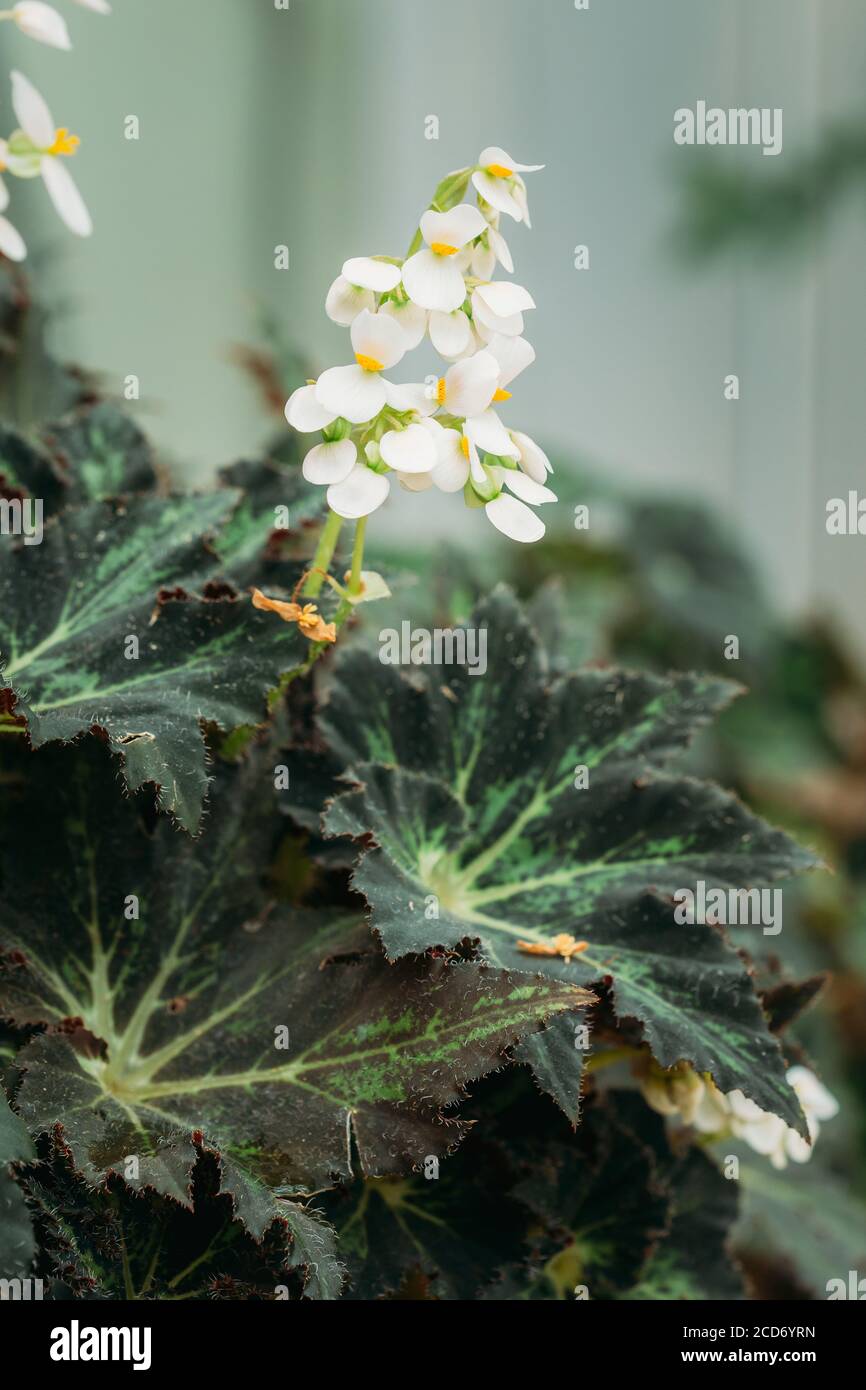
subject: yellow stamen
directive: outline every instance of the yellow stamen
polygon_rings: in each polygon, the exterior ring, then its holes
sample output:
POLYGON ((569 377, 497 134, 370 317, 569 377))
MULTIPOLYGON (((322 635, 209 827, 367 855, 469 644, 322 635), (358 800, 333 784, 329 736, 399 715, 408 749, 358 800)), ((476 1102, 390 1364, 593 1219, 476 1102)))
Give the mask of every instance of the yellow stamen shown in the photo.
POLYGON ((437 402, 440 407, 445 403, 447 390, 445 377, 438 379, 436 390, 436 396, 437 402))
POLYGON ((495 393, 493 399, 494 402, 504 402, 512 398, 512 393, 509 391, 502 388, 498 388, 495 393))
POLYGON ((57 128, 54 143, 46 151, 47 155, 61 156, 73 156, 80 144, 80 138, 70 133, 67 128, 57 128))
POLYGON ((460 444, 461 450, 466 458, 469 459, 470 455, 470 446, 468 437, 466 435, 462 435, 460 444))
POLYGON ((514 170, 505 166, 493 163, 487 167, 487 172, 495 177, 504 178, 509 178, 513 175, 514 170))
POLYGON ((442 256, 452 256, 458 253, 459 248, 446 243, 434 242, 430 244, 432 252, 442 256))
POLYGON ((384 368, 384 364, 372 357, 362 353, 356 353, 356 359, 359 366, 364 370, 370 372, 381 372, 384 368))

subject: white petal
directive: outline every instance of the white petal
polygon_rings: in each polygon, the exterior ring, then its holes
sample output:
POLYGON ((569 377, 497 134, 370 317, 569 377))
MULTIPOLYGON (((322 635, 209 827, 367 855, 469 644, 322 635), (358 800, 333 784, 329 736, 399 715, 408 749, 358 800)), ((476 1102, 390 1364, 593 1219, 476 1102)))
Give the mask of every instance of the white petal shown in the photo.
POLYGON ((9 259, 15 261, 20 261, 26 258, 26 246, 21 236, 5 216, 0 215, 0 252, 9 259))
POLYGON ((419 474, 396 474, 402 487, 406 490, 413 492, 420 492, 429 490, 432 486, 432 478, 430 472, 419 474))
POLYGON ((789 1157, 794 1161, 801 1164, 810 1160, 814 1148, 800 1135, 793 1128, 788 1128, 785 1137, 785 1149, 789 1157))
POLYGON ((470 471, 469 461, 461 448, 461 434, 451 429, 445 429, 441 431, 444 437, 440 442, 438 448, 438 461, 432 473, 432 481, 438 489, 446 493, 453 493, 462 489, 468 480, 470 471))
POLYGON ((514 458, 518 458, 518 449, 496 414, 493 410, 487 410, 480 415, 467 418, 465 424, 465 432, 475 445, 481 450, 495 455, 514 458))
POLYGON ((506 388, 521 373, 536 360, 535 350, 527 340, 519 336, 508 337, 497 333, 489 340, 488 349, 495 358, 500 368, 499 387, 506 388))
POLYGON ((548 474, 554 472, 546 453, 527 435, 518 431, 512 431, 511 436, 519 452, 519 464, 521 468, 530 478, 539 483, 544 483, 548 474))
POLYGON ((435 466, 437 459, 436 447, 430 434, 421 424, 413 424, 401 431, 389 431, 381 439, 380 450, 383 461, 396 471, 410 474, 430 472, 435 466))
POLYGON ((790 1068, 787 1073, 787 1080, 795 1091, 808 1117, 810 1113, 820 1120, 826 1120, 834 1117, 839 1111, 839 1103, 809 1068, 797 1065, 790 1068))
POLYGON ((342 275, 350 284, 380 293, 388 292, 393 289, 400 283, 401 275, 400 269, 394 265, 367 257, 347 259, 342 268, 342 275))
POLYGON ((557 501, 557 496, 548 488, 539 484, 518 469, 497 469, 498 481, 506 487, 523 501, 534 506, 557 501))
POLYGON ((531 229, 531 222, 529 212, 527 195, 525 186, 522 180, 518 177, 515 182, 514 193, 514 198, 521 212, 521 217, 524 224, 531 229))
MULTIPOLYGON (((0 175, 0 212, 5 211, 9 204, 10 196, 6 183, 0 175)), ((5 166, 5 149, 0 149, 0 165, 5 166)), ((5 146, 5 141, 0 141, 0 146, 5 146)))
POLYGON ((473 185, 482 198, 499 212, 504 212, 519 222, 523 220, 523 215, 505 180, 501 178, 494 177, 483 171, 475 171, 472 176, 473 185))
POLYGON ((355 465, 357 457, 357 447, 350 438, 321 444, 313 448, 305 457, 302 470, 304 478, 311 483, 319 485, 328 485, 338 483, 346 479, 355 465))
POLYGON ((335 420, 336 414, 322 406, 317 397, 315 385, 306 385, 296 390, 285 405, 285 414, 288 424, 297 431, 305 433, 323 430, 335 420))
POLYGON ((111 7, 107 0, 75 0, 78 4, 96 13, 103 15, 107 15, 111 14, 111 7))
POLYGON ((410 300, 402 304, 390 300, 381 307, 379 312, 393 318, 404 334, 406 351, 410 351, 419 346, 427 332, 428 312, 410 300))
POLYGON ((523 333, 524 325, 524 319, 522 313, 517 313, 504 318, 493 313, 481 299, 476 288, 473 293, 472 300, 473 317, 477 333, 485 340, 489 341, 492 335, 497 333, 507 336, 518 336, 523 333))
POLYGON ((476 247, 471 262, 472 273, 475 278, 486 281, 491 280, 496 271, 497 259, 495 253, 492 248, 480 242, 476 247))
POLYGON ((508 281, 500 281, 478 286, 475 293, 489 312, 498 318, 506 318, 535 308, 535 301, 527 290, 523 287, 508 281))
POLYGON ((42 176, 52 201, 58 214, 70 231, 79 236, 86 237, 90 236, 93 230, 90 215, 78 189, 71 175, 59 157, 47 156, 42 161, 42 176))
POLYGON ((450 257, 438 255, 428 250, 422 250, 405 262, 402 273, 404 288, 412 301, 423 308, 447 313, 457 309, 463 304, 467 293, 462 273, 450 257))
POLYGON ((492 524, 502 533, 511 539, 523 543, 532 543, 541 539, 545 533, 545 525, 530 508, 516 498, 504 493, 485 505, 485 511, 492 524))
POLYGON ((12 15, 19 28, 29 37, 62 50, 69 50, 72 46, 65 19, 59 12, 42 0, 21 0, 12 8, 12 15))
POLYGON ((456 310, 449 314, 433 311, 430 316, 429 330, 431 342, 438 353, 448 360, 456 359, 464 353, 472 340, 471 322, 462 310, 456 310))
POLYGON ((519 163, 513 160, 506 150, 499 147, 488 147, 479 155, 478 163, 485 168, 491 165, 497 165, 502 168, 506 168, 518 173, 542 171, 545 167, 544 165, 528 165, 519 163))
MULTIPOLYGON (((491 227, 488 232, 489 243, 496 259, 508 273, 513 273, 514 265, 510 250, 505 239, 496 229, 491 227)), ((488 275, 481 278, 492 278, 488 275)))
POLYGON ((19 125, 35 146, 41 149, 49 147, 53 144, 56 136, 56 128, 47 104, 29 80, 16 70, 11 73, 12 83, 12 102, 19 125))
POLYGON ((340 416, 354 424, 363 424, 377 416, 386 402, 387 395, 386 386, 379 374, 368 372, 356 365, 328 369, 320 376, 316 384, 316 394, 318 402, 335 417, 340 416))
POLYGON ((445 375, 445 399, 443 403, 450 412, 459 416, 478 416, 487 409, 497 388, 499 377, 499 367, 494 357, 485 350, 452 366, 445 375))
POLYGON ((356 354, 365 356, 381 364, 383 369, 388 369, 399 363, 406 351, 406 340, 397 322, 389 316, 364 310, 355 320, 351 327, 352 346, 356 354))
POLYGON ((387 476, 375 472, 362 464, 357 464, 345 480, 328 488, 327 499, 330 508, 345 519, 355 519, 368 515, 379 508, 387 498, 390 488, 390 482, 387 476))
POLYGON ((429 387, 424 383, 397 384, 385 382, 387 404, 394 409, 403 412, 412 410, 423 417, 431 415, 438 409, 438 401, 431 395, 429 387))
POLYGON ((363 310, 372 310, 375 304, 375 296, 371 290, 357 288, 348 282, 343 276, 339 276, 330 287, 326 300, 326 313, 333 322, 348 328, 363 310))
POLYGON ((486 230, 487 224, 479 209, 469 204, 463 203, 444 213, 428 210, 421 217, 420 228, 425 241, 430 246, 437 244, 449 246, 459 250, 486 230))

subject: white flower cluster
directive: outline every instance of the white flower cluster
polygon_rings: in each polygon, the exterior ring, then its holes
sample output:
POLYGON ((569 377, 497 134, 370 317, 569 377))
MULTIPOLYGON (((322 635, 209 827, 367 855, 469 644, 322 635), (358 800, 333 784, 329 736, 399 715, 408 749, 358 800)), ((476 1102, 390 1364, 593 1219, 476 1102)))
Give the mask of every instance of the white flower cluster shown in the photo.
POLYGON ((502 148, 484 149, 477 164, 446 179, 445 211, 435 205, 422 216, 414 248, 405 260, 376 256, 349 259, 327 295, 326 311, 332 320, 349 329, 355 363, 330 369, 292 395, 286 406, 287 421, 300 432, 323 432, 323 441, 307 454, 302 471, 309 482, 327 487, 328 506, 341 517, 358 520, 379 508, 389 495, 392 472, 406 489, 419 492, 434 486, 447 494, 463 490, 468 505, 482 507, 496 529, 520 543, 540 540, 546 528, 532 507, 557 500, 545 482, 552 469, 542 449, 524 433, 506 427, 493 407, 511 398, 510 385, 535 359, 535 351, 523 336, 524 313, 536 306, 527 290, 513 282, 492 280, 498 265, 510 274, 514 264, 499 225, 502 213, 530 226, 524 174, 542 167, 517 164, 502 148), (385 377, 427 336, 449 368, 425 383, 396 384, 385 377), (452 201, 462 197, 471 179, 479 205, 452 201))
POLYGON ((658 1113, 667 1116, 679 1115, 684 1123, 704 1134, 719 1138, 730 1136, 744 1141, 759 1154, 770 1158, 773 1168, 784 1169, 789 1159, 802 1164, 809 1159, 822 1122, 833 1118, 839 1111, 838 1102, 809 1069, 802 1066, 792 1066, 787 1073, 787 1079, 799 1100, 807 1121, 811 1144, 779 1117, 761 1110, 759 1106, 738 1090, 723 1095, 709 1076, 702 1076, 683 1063, 665 1072, 650 1063, 639 1075, 640 1088, 649 1105, 658 1113))
MULTIPOLYGON (((81 141, 64 127, 56 127, 47 105, 30 81, 19 72, 12 72, 12 103, 19 126, 7 140, 0 139, 0 170, 21 178, 42 177, 52 202, 65 225, 76 235, 88 237, 92 230, 91 219, 75 183, 62 160, 75 154, 81 141)), ((0 12, 0 19, 12 21, 28 37, 57 49, 69 50, 72 46, 65 19, 59 11, 42 0, 20 0, 10 10, 0 12)), ((0 176, 0 252, 11 260, 20 261, 26 257, 26 246, 19 232, 4 214, 10 200, 8 189, 0 176)), ((109 0, 76 0, 79 5, 101 14, 110 14, 109 0)))

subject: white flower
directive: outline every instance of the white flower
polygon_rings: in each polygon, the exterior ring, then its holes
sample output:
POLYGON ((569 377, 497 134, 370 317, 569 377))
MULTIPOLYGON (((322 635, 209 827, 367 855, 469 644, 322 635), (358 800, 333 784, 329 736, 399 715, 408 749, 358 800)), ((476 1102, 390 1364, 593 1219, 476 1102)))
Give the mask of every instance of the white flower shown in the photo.
POLYGON ((434 311, 429 314, 429 331, 431 342, 438 353, 447 360, 457 361, 474 345, 474 337, 470 320, 461 308, 448 313, 434 311))
MULTIPOLYGON (((684 1063, 664 1072, 650 1061, 641 1063, 637 1073, 642 1093, 652 1108, 664 1115, 677 1115, 703 1133, 720 1136, 731 1135, 746 1142, 756 1152, 770 1159, 776 1169, 786 1168, 789 1159, 803 1164, 811 1157, 812 1146, 780 1117, 764 1111, 739 1089, 723 1095, 709 1076, 701 1078, 684 1063)), ((787 1079, 800 1100, 813 1144, 819 1133, 819 1122, 836 1116, 839 1108, 837 1101, 807 1068, 796 1066, 788 1070, 787 1079)))
POLYGON ((472 181, 476 190, 486 202, 499 212, 504 212, 516 220, 530 226, 525 193, 525 184, 520 175, 529 172, 536 172, 546 167, 542 165, 527 165, 518 163, 505 151, 499 147, 487 147, 479 157, 478 163, 481 167, 473 173, 472 181))
POLYGON ((509 431, 511 439, 517 450, 517 458, 519 466, 529 477, 540 483, 544 483, 548 475, 553 472, 553 468, 545 452, 527 435, 520 431, 509 431))
POLYGON ((375 295, 371 290, 353 285, 342 275, 334 280, 327 294, 325 307, 328 317, 334 322, 344 327, 350 327, 359 314, 365 310, 372 311, 375 306, 375 295))
POLYGON ((496 334, 491 337, 486 349, 493 355, 499 365, 500 373, 498 388, 494 400, 501 401, 509 399, 511 394, 507 389, 520 374, 535 362, 536 356, 535 350, 529 342, 521 337, 509 337, 500 334, 496 334))
POLYGON ((381 307, 379 312, 393 318, 404 334, 406 351, 411 351, 420 345, 427 331, 429 313, 408 299, 402 303, 389 298, 381 307))
POLYGON ((79 143, 78 137, 69 134, 67 128, 56 128, 50 112, 44 100, 32 84, 20 72, 12 72, 12 97, 14 109, 21 128, 8 140, 8 165, 11 171, 21 177, 34 177, 41 174, 56 210, 68 228, 77 235, 87 237, 93 232, 90 216, 72 177, 60 159, 74 155, 79 143))
POLYGON ((370 257, 360 257, 347 260, 343 265, 341 274, 330 287, 326 301, 326 312, 331 319, 342 326, 349 327, 364 309, 373 310, 375 306, 375 295, 391 291, 400 283, 401 273, 399 268, 387 262, 370 257))
POLYGON ((495 357, 487 351, 482 351, 453 365, 431 390, 431 398, 450 413, 462 417, 475 417, 485 412, 493 399, 498 386, 500 369, 495 357))
POLYGON ((476 329, 481 337, 489 342, 494 335, 513 337, 521 335, 524 327, 523 310, 535 308, 535 303, 530 294, 524 288, 508 282, 491 282, 485 285, 480 285, 473 291, 471 302, 476 329))
POLYGON ((499 213, 494 213, 495 222, 491 222, 486 232, 478 241, 473 250, 471 268, 473 276, 481 280, 492 280, 498 262, 509 274, 513 273, 514 265, 508 245, 498 229, 499 213))
POLYGON ((505 486, 522 501, 534 506, 555 502, 558 498, 550 489, 536 482, 518 469, 506 468, 494 465, 489 467, 490 474, 501 486, 505 486))
POLYGON ((491 408, 482 413, 465 420, 465 431, 477 448, 496 456, 518 458, 518 449, 497 415, 491 408))
POLYGON ((428 248, 418 252, 406 261, 402 269, 403 285, 411 300, 422 308, 449 313, 459 308, 467 296, 459 254, 467 244, 487 229, 487 223, 479 210, 468 204, 461 204, 445 214, 429 210, 421 218, 420 229, 428 248))
POLYGON ((543 538, 546 529, 545 525, 525 503, 503 492, 497 497, 485 505, 485 513, 496 529, 509 538, 521 543, 533 543, 543 538))
POLYGON ((103 15, 107 15, 111 14, 111 7, 107 0, 76 0, 77 3, 94 12, 103 15))
POLYGON ((305 457, 302 469, 303 475, 308 482, 319 485, 328 485, 340 483, 346 479, 352 471, 357 459, 357 447, 351 439, 343 439, 323 443, 313 448, 305 457))
MULTIPOLYGON (((26 256, 26 246, 19 232, 3 214, 8 206, 10 197, 6 184, 0 176, 0 252, 9 259, 15 261, 22 261, 26 256)), ((6 162, 6 142, 0 139, 0 167, 4 167, 6 162)))
POLYGON ((344 479, 328 487, 327 500, 331 509, 345 519, 355 520, 370 514, 383 504, 390 492, 390 482, 388 477, 371 469, 363 462, 358 462, 344 479))
POLYGON ((347 260, 342 267, 342 276, 352 284, 381 294, 393 290, 401 281, 401 272, 398 267, 390 263, 370 257, 359 257, 347 260))
POLYGON ((65 19, 59 12, 42 0, 21 0, 10 11, 11 16, 22 32, 29 37, 53 47, 68 51, 72 46, 65 19))
POLYGON ((287 402, 285 409, 286 419, 290 426, 302 433, 313 433, 327 428, 337 418, 336 413, 326 410, 319 402, 316 394, 315 383, 297 389, 287 402))
POLYGON ((380 441, 379 448, 382 460, 391 468, 402 474, 424 474, 432 471, 437 461, 437 452, 432 433, 421 423, 414 423, 401 430, 392 430, 385 433, 380 441))
POLYGON ((381 373, 400 362, 405 352, 405 339, 399 325, 389 316, 364 310, 351 325, 351 337, 356 359, 356 365, 331 368, 323 373, 316 384, 316 398, 324 409, 355 424, 365 423, 377 416, 387 402, 390 385, 382 379, 381 373))

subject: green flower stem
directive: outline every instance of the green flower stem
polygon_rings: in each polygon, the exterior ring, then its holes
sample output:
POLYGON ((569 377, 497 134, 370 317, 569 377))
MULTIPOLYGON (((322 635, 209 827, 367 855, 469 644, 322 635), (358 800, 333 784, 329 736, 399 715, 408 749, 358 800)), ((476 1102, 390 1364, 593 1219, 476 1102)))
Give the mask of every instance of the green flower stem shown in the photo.
POLYGON ((303 592, 305 597, 314 598, 320 593, 324 580, 324 575, 329 569, 341 530, 343 518, 331 511, 321 533, 311 568, 324 572, 310 574, 305 584, 303 592))
POLYGON ((349 593, 353 595, 360 593, 362 585, 361 577, 366 527, 368 518, 365 516, 357 520, 353 551, 351 573, 349 584, 349 593))

